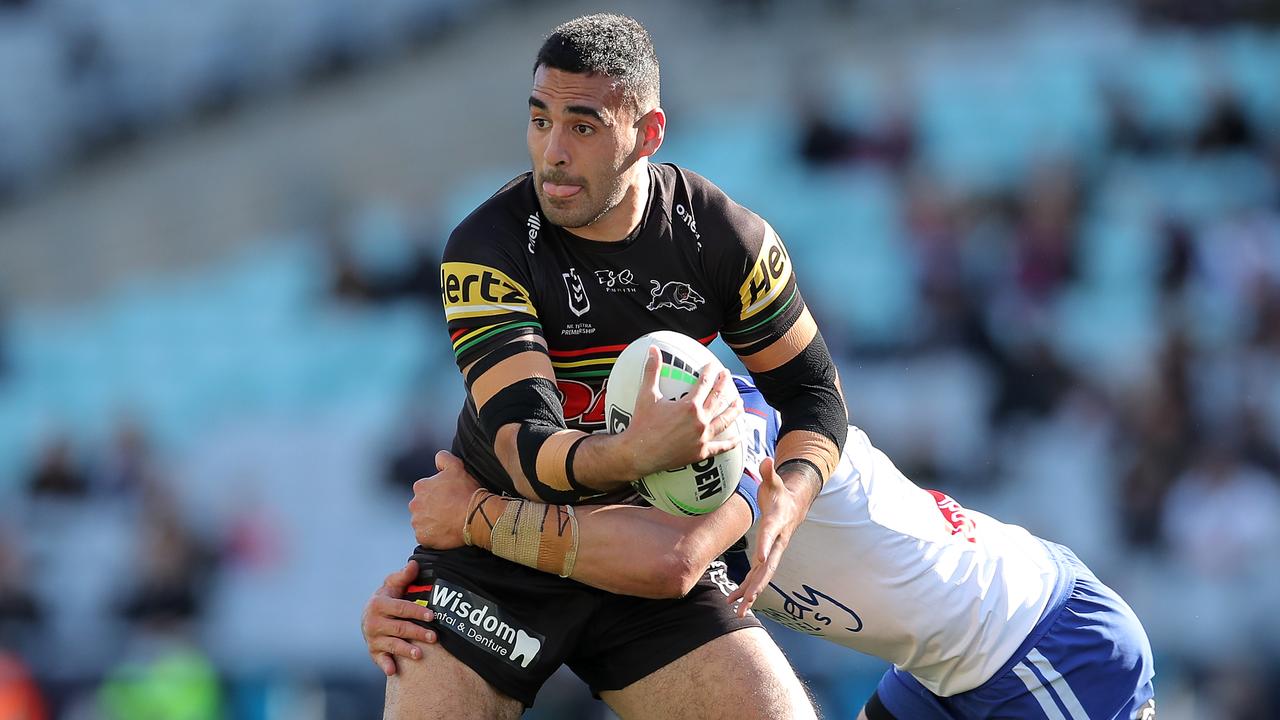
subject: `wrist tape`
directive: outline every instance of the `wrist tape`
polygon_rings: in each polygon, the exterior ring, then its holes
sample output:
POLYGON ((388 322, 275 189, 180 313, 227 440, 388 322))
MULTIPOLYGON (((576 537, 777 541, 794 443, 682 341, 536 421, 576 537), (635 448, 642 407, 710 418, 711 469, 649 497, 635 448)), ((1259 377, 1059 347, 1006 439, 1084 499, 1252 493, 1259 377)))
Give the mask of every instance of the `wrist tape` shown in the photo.
POLYGON ((492 554, 528 567, 566 577, 572 574, 579 546, 578 522, 571 505, 551 505, 518 498, 502 497, 482 488, 476 490, 469 503, 463 534, 465 544, 489 550, 492 554))

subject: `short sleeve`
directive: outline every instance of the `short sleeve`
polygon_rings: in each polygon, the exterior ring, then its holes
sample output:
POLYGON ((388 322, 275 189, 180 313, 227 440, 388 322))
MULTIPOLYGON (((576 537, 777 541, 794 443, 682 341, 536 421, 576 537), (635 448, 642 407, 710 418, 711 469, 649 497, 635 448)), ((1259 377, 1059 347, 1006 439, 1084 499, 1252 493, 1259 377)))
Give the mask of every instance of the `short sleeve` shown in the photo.
MULTIPOLYGON (((461 370, 493 348, 522 336, 543 335, 531 291, 533 286, 527 262, 503 245, 504 237, 485 236, 475 230, 476 223, 463 222, 450 237, 442 259, 440 285, 445 316, 455 358, 461 370)), ((517 250, 522 246, 511 242, 517 250)))

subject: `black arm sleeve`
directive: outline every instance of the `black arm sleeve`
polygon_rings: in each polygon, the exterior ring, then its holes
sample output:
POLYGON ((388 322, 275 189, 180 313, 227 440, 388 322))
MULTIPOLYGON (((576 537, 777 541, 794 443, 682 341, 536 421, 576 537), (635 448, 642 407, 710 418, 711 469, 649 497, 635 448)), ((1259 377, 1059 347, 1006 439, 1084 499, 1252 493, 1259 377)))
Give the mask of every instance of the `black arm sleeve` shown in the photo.
POLYGON ((757 386, 770 404, 781 413, 782 423, 779 432, 780 437, 797 430, 811 431, 825 436, 835 443, 838 451, 843 448, 848 428, 847 410, 839 389, 835 368, 827 347, 820 334, 815 336, 810 344, 794 358, 773 370, 752 374, 757 386))

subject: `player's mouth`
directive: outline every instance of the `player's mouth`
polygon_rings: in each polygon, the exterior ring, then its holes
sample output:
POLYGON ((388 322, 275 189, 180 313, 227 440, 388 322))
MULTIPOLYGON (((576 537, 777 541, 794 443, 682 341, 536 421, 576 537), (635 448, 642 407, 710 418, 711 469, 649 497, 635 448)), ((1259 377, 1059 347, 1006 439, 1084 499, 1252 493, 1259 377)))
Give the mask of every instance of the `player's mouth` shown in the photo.
POLYGON ((580 192, 582 188, 582 185, 566 184, 558 184, 547 181, 543 181, 542 186, 543 192, 549 197, 559 199, 564 199, 572 197, 580 192))

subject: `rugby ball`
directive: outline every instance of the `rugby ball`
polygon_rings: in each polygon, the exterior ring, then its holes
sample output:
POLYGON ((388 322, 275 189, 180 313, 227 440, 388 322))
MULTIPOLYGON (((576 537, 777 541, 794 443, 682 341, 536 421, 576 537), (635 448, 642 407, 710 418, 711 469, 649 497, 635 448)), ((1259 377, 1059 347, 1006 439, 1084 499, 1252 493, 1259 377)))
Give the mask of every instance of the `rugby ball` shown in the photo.
MULTIPOLYGON (((641 388, 644 366, 649 346, 656 345, 660 351, 659 390, 664 399, 676 400, 691 392, 703 367, 712 362, 714 372, 724 367, 713 353, 693 338, 673 331, 656 331, 643 336, 627 346, 614 364, 605 387, 606 421, 609 433, 620 433, 629 426, 641 388)), ((713 511, 725 502, 735 491, 743 470, 744 457, 741 442, 735 448, 693 464, 657 472, 633 482, 633 486, 653 506, 676 516, 697 516, 713 511)), ((735 429, 729 428, 721 437, 731 436, 735 429)), ((736 399, 738 391, 730 385, 736 399)))

